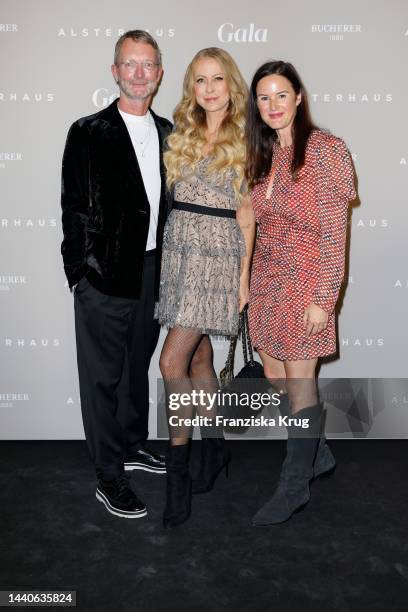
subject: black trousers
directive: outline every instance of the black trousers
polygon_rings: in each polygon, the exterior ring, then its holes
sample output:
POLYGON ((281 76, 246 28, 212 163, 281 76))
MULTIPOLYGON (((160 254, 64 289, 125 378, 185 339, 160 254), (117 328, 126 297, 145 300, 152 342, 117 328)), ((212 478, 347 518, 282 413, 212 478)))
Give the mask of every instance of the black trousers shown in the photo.
POLYGON ((145 255, 142 292, 138 300, 105 295, 92 286, 86 278, 81 279, 75 290, 74 297, 77 354, 82 414, 86 439, 98 478, 106 480, 112 479, 123 473, 123 460, 141 448, 148 437, 149 387, 148 374, 150 361, 159 337, 160 327, 154 317, 154 286, 155 256, 145 255))

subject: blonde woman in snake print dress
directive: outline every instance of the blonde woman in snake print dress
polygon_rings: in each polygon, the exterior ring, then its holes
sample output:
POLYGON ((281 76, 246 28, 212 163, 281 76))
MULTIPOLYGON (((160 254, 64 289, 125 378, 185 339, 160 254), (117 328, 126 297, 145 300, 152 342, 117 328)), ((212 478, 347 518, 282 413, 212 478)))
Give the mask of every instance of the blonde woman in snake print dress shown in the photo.
MULTIPOLYGON (((249 287, 249 259, 245 252, 251 252, 254 235, 253 213, 250 198, 244 198, 245 184, 244 168, 245 164, 244 124, 247 87, 234 61, 226 51, 213 47, 199 52, 188 67, 184 81, 183 96, 174 114, 175 129, 168 139, 168 150, 164 155, 168 185, 174 192, 174 201, 164 234, 158 321, 169 329, 159 361, 168 399, 174 394, 187 393, 197 390, 215 394, 218 390, 218 381, 213 366, 210 334, 230 336, 237 333, 239 310, 247 303, 249 287)), ((207 428, 201 428, 201 461, 199 476, 192 482, 189 473, 190 427, 170 426, 170 442, 166 453, 167 491, 166 505, 163 518, 165 527, 174 527, 184 522, 190 515, 192 493, 204 493, 210 491, 219 472, 228 465, 231 456, 225 446, 221 428, 214 428, 215 410, 201 404, 197 409, 199 415, 210 419, 207 428)), ((187 419, 193 417, 193 406, 189 404, 172 415, 187 419)))
POLYGON ((335 308, 344 273, 348 203, 355 197, 353 164, 347 148, 343 140, 315 127, 310 117, 306 91, 295 68, 287 62, 273 61, 262 65, 254 75, 250 90, 247 124, 247 173, 258 230, 251 275, 249 318, 251 338, 261 357, 266 375, 281 391, 280 411, 283 417, 297 419, 288 422, 287 454, 275 494, 253 517, 253 525, 265 525, 283 522, 310 500, 309 483, 313 478, 333 470, 336 463, 321 432, 323 413, 318 398, 315 377, 318 358, 334 354, 336 350, 335 308), (308 436, 295 424, 308 419, 308 436))

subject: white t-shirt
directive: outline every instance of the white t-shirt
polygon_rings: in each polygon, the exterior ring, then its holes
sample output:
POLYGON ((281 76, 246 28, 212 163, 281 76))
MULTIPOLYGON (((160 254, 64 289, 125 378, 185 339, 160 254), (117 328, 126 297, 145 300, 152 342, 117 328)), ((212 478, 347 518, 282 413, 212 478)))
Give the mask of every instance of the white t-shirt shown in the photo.
POLYGON ((156 238, 160 199, 161 189, 159 141, 156 125, 150 111, 141 116, 127 113, 118 109, 126 125, 135 151, 142 176, 144 185, 150 206, 150 222, 146 250, 151 250, 156 248, 156 238))

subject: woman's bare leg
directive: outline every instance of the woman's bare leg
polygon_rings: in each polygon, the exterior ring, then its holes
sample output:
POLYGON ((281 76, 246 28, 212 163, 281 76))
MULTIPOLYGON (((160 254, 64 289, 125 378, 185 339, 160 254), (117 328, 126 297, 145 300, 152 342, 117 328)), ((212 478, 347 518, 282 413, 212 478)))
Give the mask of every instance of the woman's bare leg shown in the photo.
POLYGON ((318 400, 317 388, 315 374, 317 362, 317 358, 313 359, 292 361, 285 361, 284 364, 286 375, 286 381, 292 414, 294 414, 305 408, 317 404, 318 400))
POLYGON ((262 350, 257 350, 261 358, 264 370, 265 377, 270 381, 276 390, 278 392, 282 394, 286 393, 286 373, 284 365, 284 362, 277 359, 269 355, 262 350))

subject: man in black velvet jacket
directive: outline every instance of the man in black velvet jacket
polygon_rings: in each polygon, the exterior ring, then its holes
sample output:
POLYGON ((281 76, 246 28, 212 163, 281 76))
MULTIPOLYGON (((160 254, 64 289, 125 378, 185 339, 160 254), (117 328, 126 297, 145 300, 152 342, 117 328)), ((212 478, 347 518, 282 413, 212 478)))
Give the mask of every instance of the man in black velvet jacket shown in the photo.
POLYGON ((169 210, 169 197, 166 189, 162 154, 164 140, 171 130, 171 123, 150 111, 150 104, 162 77, 161 55, 156 41, 146 31, 136 30, 125 33, 117 42, 112 72, 120 90, 120 98, 100 112, 78 120, 71 126, 64 151, 62 171, 62 221, 64 237, 61 249, 67 278, 74 295, 76 338, 82 414, 85 433, 91 456, 95 464, 98 481, 96 496, 113 515, 136 519, 147 514, 146 507, 129 486, 124 470, 141 469, 157 473, 165 472, 164 458, 147 449, 149 396, 148 369, 159 335, 159 325, 154 319, 154 304, 158 297, 163 229, 169 210))

